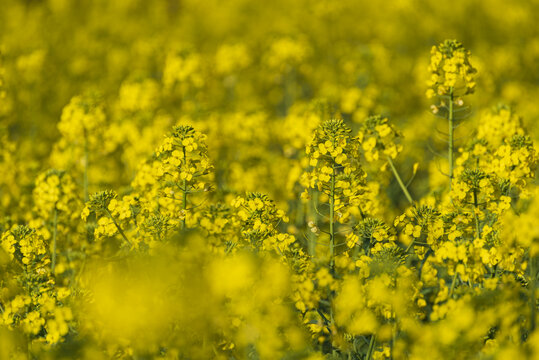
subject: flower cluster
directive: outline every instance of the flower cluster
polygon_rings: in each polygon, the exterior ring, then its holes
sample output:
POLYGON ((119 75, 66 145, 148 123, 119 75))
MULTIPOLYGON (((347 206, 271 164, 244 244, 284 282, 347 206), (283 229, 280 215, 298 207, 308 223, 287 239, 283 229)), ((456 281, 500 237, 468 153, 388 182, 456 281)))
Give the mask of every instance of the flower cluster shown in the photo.
POLYGON ((47 245, 42 237, 33 229, 29 228, 26 226, 17 225, 10 230, 3 233, 1 239, 2 248, 8 253, 11 259, 15 259, 26 268, 32 268, 37 266, 41 266, 47 263, 46 257, 47 253, 47 245))
POLYGON ((66 298, 70 295, 70 289, 57 285, 49 270, 50 258, 47 244, 41 235, 34 229, 25 226, 17 225, 2 234, 0 241, 3 250, 20 265, 14 266, 4 264, 0 265, 3 274, 9 275, 16 279, 18 284, 6 283, 7 287, 4 287, 0 298, 2 306, 2 313, 0 317, 0 324, 13 328, 17 328, 31 338, 45 341, 49 344, 56 344, 62 341, 69 331, 68 325, 73 318, 71 309, 65 305, 66 298))
POLYGON ((159 88, 157 82, 152 79, 145 78, 141 79, 137 79, 134 81, 124 82, 121 87, 119 93, 119 105, 122 110, 126 112, 149 111, 153 110, 157 107, 159 98, 159 88))
MULTIPOLYGON (((359 144, 358 140, 350 135, 351 131, 340 118, 326 121, 317 129, 311 142, 307 147, 306 153, 309 157, 309 164, 313 169, 303 175, 302 182, 306 188, 316 189, 321 193, 329 197, 333 202, 334 212, 331 216, 343 223, 347 221, 353 208, 359 206, 360 198, 364 191, 364 182, 365 174, 359 162, 358 154, 359 144)), ((310 197, 307 190, 301 195, 305 198, 310 197)))
MULTIPOLYGON (((351 249, 353 249, 357 246, 362 249, 361 255, 370 255, 371 253, 375 254, 381 252, 383 248, 394 246, 396 238, 387 225, 381 220, 373 218, 366 218, 358 223, 354 228, 354 232, 351 232, 347 237, 347 246, 351 249)), ((354 257, 354 258, 358 257, 357 251, 354 257)))
POLYGON ((179 213, 182 222, 192 225, 194 220, 194 211, 196 206, 192 197, 199 193, 208 191, 210 186, 207 180, 211 179, 212 166, 208 157, 206 142, 206 136, 196 131, 192 126, 178 126, 173 129, 172 134, 166 138, 156 151, 156 157, 154 161, 155 171, 153 175, 158 186, 158 193, 163 199, 162 205, 171 217, 177 218, 179 213))
POLYGON ((365 159, 369 162, 374 162, 380 159, 380 157, 384 158, 388 157, 392 159, 396 158, 402 147, 402 146, 396 142, 400 135, 392 126, 388 121, 388 119, 378 115, 369 117, 362 123, 361 129, 358 134, 358 139, 361 145, 365 159))
POLYGON ((177 51, 172 51, 167 55, 164 69, 163 80, 165 89, 172 89, 176 86, 179 86, 181 92, 188 92, 191 87, 201 87, 204 82, 204 78, 201 77, 199 71, 201 66, 202 58, 196 53, 187 48, 177 51))
POLYGON ((464 95, 473 93, 476 85, 475 80, 476 69, 470 63, 470 52, 464 48, 462 44, 455 40, 447 40, 437 46, 433 46, 431 50, 431 57, 429 69, 431 77, 428 83, 429 89, 427 92, 427 97, 431 98, 437 95, 439 96, 453 94, 457 94, 464 95))
POLYGON ((130 206, 129 200, 122 199, 122 201, 117 201, 117 195, 114 191, 106 190, 91 195, 89 200, 83 210, 81 216, 86 221, 90 215, 95 215, 97 222, 97 226, 94 231, 94 235, 96 239, 102 239, 108 237, 112 237, 117 234, 121 235, 127 245, 131 245, 131 241, 127 237, 121 225, 126 219, 129 220, 135 215, 133 206, 130 206))
POLYGON ((39 175, 36 180, 36 185, 33 191, 34 200, 36 207, 36 211, 41 217, 46 218, 50 217, 54 211, 65 213, 71 216, 78 210, 79 199, 77 194, 78 190, 76 185, 70 175, 64 171, 52 169, 45 172, 39 175))
POLYGON ((60 343, 69 332, 69 327, 73 320, 73 314, 71 308, 61 303, 69 295, 69 290, 64 288, 58 293, 51 291, 50 286, 38 288, 41 294, 34 293, 32 294, 19 294, 7 303, 1 318, 1 323, 13 328, 21 328, 24 333, 31 338, 53 345, 60 343))
POLYGON ((406 244, 411 244, 412 241, 423 241, 423 243, 432 244, 444 235, 444 223, 440 213, 437 209, 427 205, 421 205, 421 206, 410 208, 406 212, 395 219, 394 224, 396 226, 402 227, 401 237, 401 241, 406 244))
POLYGON ((266 195, 258 193, 249 193, 244 197, 238 197, 233 201, 232 206, 238 209, 237 214, 241 228, 242 237, 256 248, 269 249, 273 249, 282 253, 287 251, 290 246, 295 242, 295 238, 288 234, 280 233, 277 229, 280 222, 288 222, 288 219, 283 210, 278 210, 273 201, 266 195))
POLYGON ((106 121, 106 116, 99 93, 88 93, 87 94, 76 96, 72 98, 67 106, 63 109, 60 122, 58 124, 58 128, 61 134, 70 142, 81 145, 94 147, 98 145, 102 139, 101 135, 106 121))

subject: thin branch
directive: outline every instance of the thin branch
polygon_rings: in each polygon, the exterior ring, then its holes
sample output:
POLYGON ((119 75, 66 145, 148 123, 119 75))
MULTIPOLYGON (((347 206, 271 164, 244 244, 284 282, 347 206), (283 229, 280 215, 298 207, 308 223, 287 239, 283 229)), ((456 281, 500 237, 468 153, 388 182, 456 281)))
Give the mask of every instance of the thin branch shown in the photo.
POLYGON ((411 204, 413 204, 413 200, 411 196, 398 173, 395 167, 391 158, 392 157, 386 156, 387 159, 395 177, 398 183, 407 199, 410 203, 411 204))
POLYGON ((130 245, 131 245, 131 242, 130 242, 121 228, 112 215, 108 208, 105 208, 106 211, 110 218, 113 222, 119 232, 125 241, 130 245))
POLYGON ((427 146, 428 150, 436 156, 446 159, 447 159, 447 156, 439 153, 440 152, 435 151, 430 144, 431 143, 427 143, 427 146))

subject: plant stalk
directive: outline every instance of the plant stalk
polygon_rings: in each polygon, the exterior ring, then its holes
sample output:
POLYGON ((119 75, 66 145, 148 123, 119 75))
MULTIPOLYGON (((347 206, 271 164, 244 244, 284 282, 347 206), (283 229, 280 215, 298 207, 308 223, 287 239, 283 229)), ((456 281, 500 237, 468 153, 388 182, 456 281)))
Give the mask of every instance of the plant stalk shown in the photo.
POLYGON ((453 162, 454 140, 454 100, 453 87, 451 87, 449 93, 449 98, 448 121, 449 129, 448 150, 449 174, 449 190, 451 194, 453 175, 453 162))
MULTIPOLYGON (((318 192, 314 192, 312 198, 310 202, 311 206, 310 212, 313 220, 312 220, 317 227, 318 225, 318 216, 317 212, 318 204, 319 197, 318 192)), ((308 248, 309 255, 314 258, 316 255, 316 236, 314 233, 310 232, 308 248)))
POLYGON ((456 265, 455 267, 454 274, 452 280, 451 286, 450 289, 448 296, 448 298, 451 298, 452 295, 456 285, 457 278, 457 274, 456 265))
POLYGON ((335 191, 335 179, 336 171, 334 166, 333 168, 333 172, 331 176, 331 189, 330 196, 329 223, 330 229, 329 227, 330 237, 330 270, 333 274, 334 270, 334 252, 335 236, 334 223, 335 191))
POLYGON ((376 339, 376 335, 373 334, 371 337, 368 350, 366 357, 366 360, 371 360, 374 352, 375 345, 376 339))
POLYGON ((536 327, 536 313, 537 309, 536 302, 536 262, 534 258, 530 256, 530 289, 531 293, 530 302, 530 334, 534 331, 536 327))
POLYGON ((84 139, 84 160, 83 175, 83 179, 84 199, 86 203, 89 199, 89 189, 88 191, 89 185, 88 173, 89 163, 89 157, 88 142, 87 137, 85 132, 84 139))
MULTIPOLYGON (((185 219, 187 211, 187 180, 188 179, 184 178, 183 183, 183 202, 182 207, 183 205, 184 216, 181 222, 182 226, 182 230, 184 230, 186 226, 186 222, 185 219)), ((187 167, 187 158, 186 153, 185 146, 183 146, 183 164, 186 169, 187 167)))
POLYGON ((54 212, 53 223, 53 235, 52 244, 51 265, 51 271, 53 275, 55 271, 56 262, 56 258, 57 240, 57 234, 58 214, 58 210, 55 206, 54 212))
MULTIPOLYGON (((336 169, 334 164, 333 166, 331 180, 330 207, 329 221, 330 227, 329 231, 330 235, 330 272, 334 277, 335 271, 334 259, 335 253, 335 228, 334 224, 335 192, 335 187, 336 169)), ((330 344, 333 350, 333 354, 335 354, 335 349, 333 349, 333 333, 334 325, 333 302, 333 296, 332 291, 330 288, 328 295, 330 311, 330 344)))
POLYGON ((388 154, 387 159, 394 175, 399 185, 410 204, 413 204, 413 199, 410 194, 397 171, 391 158, 388 154))
POLYGON ((474 216, 476 228, 477 236, 479 238, 481 238, 481 233, 479 219, 476 211, 478 207, 477 194, 477 190, 474 190, 473 194, 474 198, 473 216, 474 216))
POLYGON ((128 239, 123 231, 108 209, 106 209, 106 211, 110 218, 113 222, 120 234, 126 242, 130 245, 131 245, 131 243, 128 239))

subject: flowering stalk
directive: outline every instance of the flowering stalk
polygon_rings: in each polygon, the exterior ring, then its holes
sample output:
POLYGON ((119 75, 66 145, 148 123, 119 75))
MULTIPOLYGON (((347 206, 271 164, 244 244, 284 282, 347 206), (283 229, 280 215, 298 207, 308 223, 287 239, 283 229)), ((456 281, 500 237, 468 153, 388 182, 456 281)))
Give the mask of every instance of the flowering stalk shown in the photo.
POLYGON ((63 224, 70 214, 79 207, 79 199, 78 190, 73 180, 69 174, 64 171, 54 169, 50 169, 38 175, 33 192, 33 197, 35 205, 35 212, 45 219, 50 231, 51 236, 51 243, 49 243, 49 248, 51 255, 51 261, 50 263, 51 273, 54 273, 57 261, 58 235, 58 224, 63 224))
POLYGON ((67 105, 63 108, 61 118, 58 124, 58 128, 64 139, 78 148, 82 152, 83 160, 83 178, 84 200, 86 203, 89 199, 89 182, 88 178, 89 164, 89 152, 100 147, 106 125, 106 117, 101 95, 94 92, 86 92, 85 94, 73 97, 67 105))
POLYGON ((166 206, 161 206, 159 211, 173 219, 177 218, 181 229, 185 229, 194 225, 194 213, 196 206, 187 206, 195 200, 190 194, 194 196, 198 193, 207 192, 212 186, 204 180, 211 178, 213 168, 209 161, 206 143, 206 136, 187 125, 174 126, 172 132, 157 149, 154 164, 155 170, 152 175, 155 179, 156 192, 165 200, 166 206), (178 198, 174 196, 178 188, 181 193, 178 198))
MULTIPOLYGON (((327 195, 328 199, 326 204, 329 208, 329 213, 327 217, 329 227, 328 231, 324 231, 329 237, 329 266, 321 271, 333 280, 336 274, 335 263, 336 246, 335 242, 336 234, 336 217, 341 224, 350 217, 349 210, 352 206, 358 206, 364 185, 364 173, 359 163, 358 155, 360 143, 357 138, 349 136, 351 131, 341 119, 332 119, 322 123, 315 133, 313 139, 306 150, 312 170, 303 174, 303 181, 307 188, 316 188, 318 192, 327 195)), ((323 316, 324 321, 329 329, 329 343, 334 354, 335 350, 333 343, 335 334, 334 307, 334 290, 328 285, 326 299, 328 316, 323 316)), ((310 198, 307 190, 302 194, 302 198, 310 198)), ((318 231, 317 227, 310 223, 311 231, 318 231)))
MULTIPOLYGON (((455 121, 459 119, 455 115, 455 113, 465 111, 468 109, 463 107, 464 103, 460 97, 474 92, 475 84, 474 77, 477 70, 469 63, 470 52, 464 48, 462 44, 455 40, 446 40, 438 46, 433 46, 431 50, 431 59, 429 69, 431 76, 428 82, 429 88, 426 93, 428 98, 432 98, 436 96, 449 101, 448 106, 443 99, 437 104, 431 106, 432 112, 439 117, 447 119, 448 123, 448 141, 449 189, 451 194, 452 183, 454 175, 454 137, 455 121), (438 114, 440 110, 444 110, 445 116, 438 114), (455 109, 455 105, 462 108, 455 109)), ((464 118, 466 115, 459 117, 464 118)))
MULTIPOLYGON (((379 115, 375 115, 367 118, 361 126, 358 134, 358 138, 362 145, 363 154, 367 162, 379 165, 381 171, 385 171, 387 164, 381 160, 386 159, 399 185, 408 201, 413 205, 413 200, 395 167, 393 161, 402 149, 402 146, 397 142, 401 135, 391 124, 387 118, 379 115)), ((362 212, 360 216, 364 217, 362 212)))

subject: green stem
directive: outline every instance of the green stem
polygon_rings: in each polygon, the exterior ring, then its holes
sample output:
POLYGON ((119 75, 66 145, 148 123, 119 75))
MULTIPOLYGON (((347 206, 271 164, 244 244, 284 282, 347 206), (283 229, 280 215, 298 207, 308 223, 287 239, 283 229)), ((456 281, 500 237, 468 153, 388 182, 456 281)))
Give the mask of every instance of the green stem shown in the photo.
POLYGON ((455 271, 453 276, 452 281, 451 287, 448 296, 448 298, 452 298, 451 297, 455 288, 457 275, 456 267, 455 266, 455 271))
MULTIPOLYGON (((335 236, 334 222, 335 192, 335 187, 336 169, 334 164, 333 166, 333 171, 331 177, 330 207, 329 221, 330 227, 329 231, 330 235, 330 273, 334 276, 335 268, 334 270, 335 236)), ((330 310, 330 343, 332 347, 334 354, 333 343, 334 316, 333 312, 332 299, 333 296, 331 288, 328 295, 330 310)))
POLYGON ((411 204, 413 204, 413 200, 411 196, 401 178, 396 169, 392 160, 390 156, 387 155, 387 159, 394 175, 398 183, 407 199, 410 203, 411 204))
POLYGON ((480 227, 479 218, 478 218, 476 210, 478 206, 477 195, 477 190, 474 190, 473 193, 474 201, 474 205, 472 210, 475 221, 477 237, 480 238, 481 238, 481 234, 480 227))
POLYGON ((130 242, 121 228, 114 218, 111 213, 107 208, 106 211, 108 215, 113 222, 120 234, 126 242, 130 245, 131 245, 131 242, 130 242))
POLYGON ((530 257, 530 289, 531 293, 530 302, 530 333, 534 331, 536 326, 536 269, 536 262, 534 258, 530 257))
POLYGON ((361 205, 359 205, 357 206, 360 214, 361 220, 365 220, 366 216, 364 212, 362 210, 361 205))
POLYGON ((88 191, 89 185, 88 175, 89 161, 89 157, 88 142, 86 134, 84 136, 84 162, 83 175, 83 179, 84 199, 86 203, 89 199, 89 189, 88 191))
MULTIPOLYGON (((183 183, 183 205, 184 217, 182 220, 182 230, 186 228, 186 223, 185 219, 187 211, 187 182, 186 178, 184 178, 183 183)), ((183 165, 186 169, 187 167, 187 161, 185 146, 183 148, 183 165)))
POLYGON ((371 337, 368 350, 366 357, 366 360, 371 360, 374 351, 376 339, 376 335, 373 334, 371 337))
POLYGON ((448 117, 449 129, 448 150, 449 172, 449 191, 451 192, 453 176, 453 161, 454 139, 454 113, 453 106, 454 100, 453 87, 450 87, 449 96, 449 104, 448 117))
POLYGON ((302 202, 298 202, 296 206, 295 213, 295 223, 298 228, 303 224, 305 223, 306 206, 307 205, 302 202))
POLYGON ((392 337, 390 351, 390 359, 394 359, 394 350, 397 337, 397 320, 395 316, 395 321, 393 325, 392 333, 392 337))
POLYGON ((53 223, 53 233, 52 246, 51 267, 51 271, 54 275, 56 263, 56 259, 57 239, 57 234, 58 214, 58 210, 55 206, 54 212, 53 223))
MULTIPOLYGON (((314 192, 313 197, 311 200, 311 206, 310 213, 311 211, 312 220, 317 227, 318 225, 318 216, 317 212, 319 195, 318 192, 314 192)), ((316 236, 317 235, 312 232, 310 232, 310 234, 309 239, 310 239, 308 248, 309 254, 313 259, 316 255, 316 236)))
POLYGON ((31 350, 31 346, 32 342, 29 335, 26 336, 27 344, 27 358, 29 359, 33 359, 33 355, 31 350))
POLYGON ((411 249, 415 242, 415 238, 414 237, 408 246, 405 251, 405 253, 409 253, 407 252, 411 249))
POLYGON ((329 227, 330 237, 330 270, 333 274, 334 268, 334 245, 335 241, 334 224, 334 217, 335 195, 335 167, 333 167, 333 172, 331 176, 331 189, 330 196, 329 223, 330 229, 329 227))

